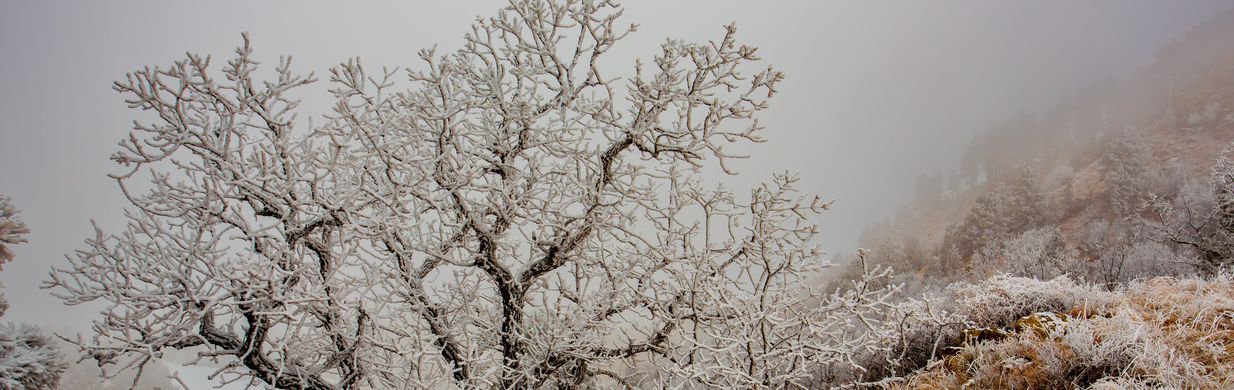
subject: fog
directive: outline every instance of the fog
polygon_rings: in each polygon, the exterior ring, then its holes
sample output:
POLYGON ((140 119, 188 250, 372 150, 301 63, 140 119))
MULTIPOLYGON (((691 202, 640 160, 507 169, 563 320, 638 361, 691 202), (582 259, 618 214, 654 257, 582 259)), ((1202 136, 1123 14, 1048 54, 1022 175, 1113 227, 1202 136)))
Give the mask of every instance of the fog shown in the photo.
MULTIPOLYGON (((624 21, 640 23, 640 29, 616 49, 609 73, 630 75, 634 57, 648 58, 666 37, 697 41, 719 39, 727 22, 735 21, 741 41, 759 47, 762 58, 784 71, 788 77, 764 118, 769 142, 738 151, 753 157, 736 165, 740 176, 711 176, 735 189, 747 188, 782 170, 800 172, 803 189, 836 201, 833 209, 818 218, 827 251, 853 251, 861 228, 892 213, 911 196, 917 175, 950 171, 972 135, 1018 112, 1038 112, 1095 82, 1123 76, 1149 63, 1158 47, 1231 6, 1225 1, 1038 1, 843 2, 627 1, 624 21)), ((111 89, 111 82, 142 66, 167 64, 189 51, 227 58, 245 30, 252 34, 258 57, 272 63, 282 54, 294 55, 293 68, 324 75, 329 67, 354 55, 370 66, 417 66, 416 50, 437 45, 441 53, 455 49, 474 17, 491 15, 503 2, 368 3, 361 6, 278 3, 45 2, 19 1, 0 4, 0 193, 10 194, 32 231, 28 243, 16 246, 17 259, 0 273, 11 308, 4 320, 36 323, 61 332, 85 330, 96 309, 66 306, 38 287, 51 267, 65 264, 63 257, 92 235, 91 219, 104 228, 121 226, 124 199, 108 175, 121 170, 107 159, 136 116, 111 89)), ((331 103, 323 82, 303 93, 302 116, 321 115, 331 103)))

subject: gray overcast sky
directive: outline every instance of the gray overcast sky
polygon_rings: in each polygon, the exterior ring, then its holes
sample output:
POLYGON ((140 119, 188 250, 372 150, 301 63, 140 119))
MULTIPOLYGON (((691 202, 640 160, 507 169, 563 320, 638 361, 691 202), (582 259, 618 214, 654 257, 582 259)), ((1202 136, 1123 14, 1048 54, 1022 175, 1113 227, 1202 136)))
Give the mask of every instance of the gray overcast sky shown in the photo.
MULTIPOLYGON (((748 149, 755 157, 738 165, 744 175, 723 179, 738 189, 757 183, 774 171, 799 170, 805 189, 837 200, 836 209, 820 218, 827 250, 852 252, 860 228, 894 211, 910 195, 917 174, 949 168, 974 132, 1019 110, 1039 110, 1099 79, 1120 76, 1148 63, 1159 46, 1233 4, 1227 1, 971 1, 835 2, 627 1, 626 21, 643 25, 615 54, 628 71, 635 55, 646 58, 665 37, 701 41, 720 38, 722 25, 736 20, 741 40, 760 47, 764 59, 785 71, 789 77, 765 118, 771 142, 748 149)), ((414 65, 416 50, 438 44, 441 51, 453 50, 475 16, 493 14, 502 1, 321 3, 297 6, 289 2, 70 2, 30 0, 0 3, 0 193, 10 194, 33 230, 29 243, 15 248, 19 258, 0 272, 12 308, 4 320, 40 323, 57 330, 84 330, 95 309, 65 307, 36 286, 91 232, 91 218, 114 231, 122 222, 123 198, 105 174, 119 170, 107 160, 135 117, 109 84, 139 66, 168 64, 190 51, 226 58, 244 30, 252 33, 258 56, 272 62, 281 54, 294 54, 297 69, 324 74, 329 66, 358 55, 369 65, 414 65)), ((304 94, 308 114, 323 113, 328 98, 322 84, 304 94)))

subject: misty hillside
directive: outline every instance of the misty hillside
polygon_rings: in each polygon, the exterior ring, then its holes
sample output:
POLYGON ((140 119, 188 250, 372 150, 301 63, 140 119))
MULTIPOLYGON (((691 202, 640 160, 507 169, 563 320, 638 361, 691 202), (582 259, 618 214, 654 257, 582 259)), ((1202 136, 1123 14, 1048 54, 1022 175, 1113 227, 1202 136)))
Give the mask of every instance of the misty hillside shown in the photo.
MULTIPOLYGON (((1216 161, 1234 137, 1234 49, 1227 44, 1234 36, 1234 15, 1226 14, 1197 28, 1159 51, 1156 62, 1125 80, 1111 81, 1090 87, 1044 114, 1015 116, 973 138, 959 169, 945 174, 923 175, 918 179, 915 199, 901 207, 894 217, 864 229, 859 245, 873 249, 890 244, 927 249, 957 246, 961 256, 945 256, 937 261, 967 263, 978 244, 957 242, 959 231, 976 206, 1004 192, 1024 192, 1049 209, 1034 213, 1035 220, 1011 230, 1023 231, 1048 225, 1058 227, 1069 242, 1077 244, 1082 227, 1096 221, 1115 221, 1132 216, 1150 216, 1144 206, 1150 195, 1168 199, 1176 198, 1185 186, 1206 184, 1216 161)), ((927 271, 925 264, 915 264, 914 269, 927 271)))
POLYGON ((895 268, 888 278, 889 284, 903 283, 903 293, 961 313, 950 328, 942 322, 918 324, 930 337, 901 343, 901 354, 877 364, 858 381, 876 387, 947 389, 970 388, 1228 388, 1234 385, 1234 340, 1228 336, 1234 331, 1234 290, 1228 269, 1234 248, 1234 60, 1234 14, 1227 13, 1197 27, 1159 50, 1154 63, 1129 77, 1093 85, 1044 113, 1016 115, 975 137, 956 171, 918 178, 916 195, 895 216, 863 230, 861 242, 869 251, 840 268, 846 276, 831 285, 844 291, 871 266, 895 268))

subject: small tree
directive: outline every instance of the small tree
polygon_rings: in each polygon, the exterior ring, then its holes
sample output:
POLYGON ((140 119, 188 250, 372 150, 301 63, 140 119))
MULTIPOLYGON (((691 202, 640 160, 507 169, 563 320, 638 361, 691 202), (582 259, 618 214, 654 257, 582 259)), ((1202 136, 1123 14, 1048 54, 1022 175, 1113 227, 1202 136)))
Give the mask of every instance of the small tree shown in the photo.
POLYGON ((25 243, 29 230, 8 197, 4 195, 0 195, 0 266, 14 259, 15 254, 10 247, 17 244, 25 243))
POLYGON ((1234 256, 1234 205, 1234 163, 1231 159, 1234 155, 1234 143, 1225 148, 1217 160, 1207 181, 1185 180, 1182 187, 1174 198, 1150 196, 1146 207, 1149 217, 1142 221, 1141 226, 1145 231, 1147 237, 1163 244, 1193 252, 1198 260, 1195 264, 1197 269, 1203 273, 1211 274, 1228 265, 1234 256))
MULTIPOLYGON (((37 327, 31 325, 7 323, 0 325, 0 388, 9 389, 55 389, 65 368, 59 353, 50 339, 43 335, 37 327)), ((0 264, 13 260, 14 254, 9 246, 14 244, 25 243, 29 230, 8 197, 0 193, 0 264)), ((8 310, 8 304, 3 295, 0 295, 0 317, 8 310)))
POLYGON ((822 264, 809 216, 828 204, 797 193, 795 175, 778 175, 746 196, 701 184, 698 173, 708 160, 727 172, 731 144, 762 141, 757 117, 784 76, 770 67, 750 70, 759 60, 755 48, 739 44, 730 25, 719 40, 700 45, 669 39, 649 65, 636 63, 632 78, 615 77, 601 66, 606 53, 635 28, 618 24, 621 8, 609 2, 515 1, 495 16, 477 21, 456 53, 421 52, 422 68, 407 73, 412 85, 396 92, 396 70, 372 73, 355 59, 330 70, 337 104, 325 122, 308 128, 295 120, 297 104, 290 94, 315 78, 293 74, 289 57, 277 63, 273 79, 262 81, 247 38, 218 76, 209 57, 191 55, 167 68, 145 68, 114 84, 131 106, 154 114, 154 121, 138 123, 113 159, 130 171, 115 177, 132 205, 127 229, 118 234, 97 233, 48 283, 69 305, 100 300, 109 305, 82 348, 102 364, 142 365, 169 349, 196 348, 201 359, 222 362, 220 381, 263 382, 278 388, 427 387, 539 388, 549 386, 697 386, 731 388, 784 387, 806 380, 814 366, 851 363, 853 354, 883 349, 891 328, 878 323, 893 288, 864 288, 824 297, 804 283, 822 264), (149 178, 150 190, 138 194, 128 183, 149 178))

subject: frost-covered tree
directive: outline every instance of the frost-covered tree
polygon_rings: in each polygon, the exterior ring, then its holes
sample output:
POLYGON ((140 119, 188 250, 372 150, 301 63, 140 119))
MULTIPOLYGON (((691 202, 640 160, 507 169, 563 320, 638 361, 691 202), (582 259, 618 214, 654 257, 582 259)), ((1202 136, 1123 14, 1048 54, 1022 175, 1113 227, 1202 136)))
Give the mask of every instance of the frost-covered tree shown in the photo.
MULTIPOLYGON (((58 351, 51 340, 33 325, 5 323, 0 326, 0 388, 9 389, 52 389, 56 387, 65 366, 58 351)), ((0 263, 12 261, 14 254, 9 246, 15 244, 24 243, 29 230, 8 197, 0 193, 0 263)), ((0 295, 0 317, 6 312, 9 306, 3 295, 0 295)))
POLYGON ((1226 244, 1217 246, 1226 248, 1229 254, 1234 255, 1234 142, 1225 147, 1211 170, 1209 183, 1214 199, 1212 217, 1215 222, 1216 239, 1226 244))
POLYGON ((26 242, 26 237, 29 233, 29 229, 21 219, 16 209, 12 204, 10 198, 0 193, 0 266, 13 260, 15 255, 10 246, 26 242))
POLYGON ((1011 239, 991 242, 974 255, 974 267, 983 278, 1003 273, 1019 276, 1033 277, 1044 280, 1072 272, 1083 271, 1075 268, 1077 255, 1072 248, 1067 245, 1058 227, 1051 226, 1028 230, 1011 239))
POLYGON ((1194 252, 1195 265, 1201 272, 1212 273, 1229 264, 1234 255, 1234 189, 1234 144, 1226 147, 1215 163, 1207 180, 1186 180, 1174 198, 1150 196, 1147 202, 1147 217, 1141 224, 1145 231, 1146 237, 1163 244, 1194 252))
POLYGON ((1229 265, 1234 256, 1234 194, 1234 144, 1229 144, 1218 158, 1207 180, 1186 180, 1182 187, 1174 197, 1149 196, 1147 217, 1142 223, 1147 237, 1157 242, 1190 251, 1196 259, 1194 263, 1199 272, 1211 274, 1229 265))
MULTIPOLYGON (((1163 276, 1185 276, 1194 273, 1196 262, 1192 251, 1187 248, 1182 248, 1156 240, 1150 229, 1150 234, 1145 234, 1143 220, 1124 220, 1112 222, 1104 220, 1090 221, 1077 232, 1077 252, 1089 260, 1078 265, 1084 265, 1088 280, 1101 283, 1109 288, 1118 287, 1135 280, 1163 276)), ((1074 273, 1082 274, 1078 268, 1074 273)))
POLYGON ((99 301, 107 306, 81 347, 101 364, 141 366, 168 350, 191 349, 205 362, 220 362, 219 380, 286 388, 448 388, 641 387, 778 388, 802 384, 816 366, 853 364, 852 356, 886 349, 895 327, 882 323, 895 287, 866 288, 826 295, 809 288, 808 279, 823 265, 809 216, 828 204, 797 192, 795 175, 779 175, 745 195, 699 181, 703 168, 728 170, 734 144, 763 141, 757 114, 766 108, 783 74, 759 63, 756 48, 738 43, 732 25, 708 44, 667 40, 649 63, 637 62, 627 78, 611 72, 605 55, 635 27, 620 23, 621 8, 608 1, 517 1, 471 27, 462 49, 443 55, 429 49, 419 52, 424 63, 404 74, 388 69, 374 73, 354 59, 330 70, 335 111, 314 125, 297 120, 296 89, 315 80, 292 72, 289 57, 261 71, 247 39, 218 74, 209 57, 191 55, 169 67, 140 69, 114 85, 132 107, 154 115, 138 123, 113 159, 127 170, 114 177, 130 202, 127 228, 118 233, 99 232, 47 283, 68 305, 99 301))

